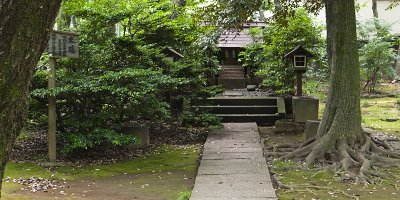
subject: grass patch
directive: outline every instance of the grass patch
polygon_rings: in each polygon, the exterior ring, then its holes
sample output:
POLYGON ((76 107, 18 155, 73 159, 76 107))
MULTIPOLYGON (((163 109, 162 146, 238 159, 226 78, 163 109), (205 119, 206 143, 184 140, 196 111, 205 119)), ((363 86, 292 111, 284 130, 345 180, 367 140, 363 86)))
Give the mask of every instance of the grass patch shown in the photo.
POLYGON ((369 127, 376 130, 380 130, 395 135, 400 136, 400 112, 397 108, 397 98, 377 98, 373 99, 361 99, 362 122, 364 126, 369 127), (397 119, 397 121, 390 121, 390 119, 397 119), (364 105, 370 105, 368 106, 362 106, 364 105))
POLYGON ((181 192, 178 197, 177 200, 189 200, 191 196, 191 191, 187 191, 185 192, 181 192))
POLYGON ((57 169, 58 173, 61 173, 71 177, 72 178, 95 177, 102 177, 114 175, 122 173, 130 173, 134 174, 143 173, 156 172, 160 172, 168 170, 175 170, 196 171, 196 161, 198 156, 199 146, 187 146, 183 147, 177 146, 165 145, 157 148, 146 157, 142 157, 129 161, 120 162, 116 164, 104 165, 97 166, 75 167, 61 167, 57 169))
POLYGON ((5 175, 14 178, 20 178, 18 177, 28 178, 32 176, 45 178, 64 179, 70 180, 87 177, 102 177, 114 175, 122 173, 130 173, 134 174, 152 172, 160 172, 168 170, 175 170, 196 171, 196 162, 200 147, 195 145, 182 147, 180 146, 165 145, 154 149, 148 156, 137 158, 133 160, 120 162, 115 164, 105 165, 77 166, 78 167, 68 166, 59 167, 51 171, 36 164, 30 163, 9 163, 6 168, 5 175))
MULTIPOLYGON (((384 132, 395 135, 400 138, 400 110, 398 109, 397 98, 386 97, 384 98, 371 98, 373 99, 365 98, 361 99, 361 104, 362 122, 363 126, 367 127, 384 132), (399 119, 396 121, 391 121, 391 119, 399 119)), ((324 107, 325 109, 325 103, 320 102, 319 109, 319 118, 322 118, 324 107)))

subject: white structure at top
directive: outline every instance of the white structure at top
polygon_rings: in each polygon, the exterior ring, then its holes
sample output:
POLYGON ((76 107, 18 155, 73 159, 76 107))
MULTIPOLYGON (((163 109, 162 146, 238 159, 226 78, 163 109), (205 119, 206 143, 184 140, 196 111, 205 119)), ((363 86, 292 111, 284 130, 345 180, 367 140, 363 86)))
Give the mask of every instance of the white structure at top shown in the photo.
MULTIPOLYGON (((394 7, 395 8, 389 10, 388 8, 390 4, 390 0, 376 0, 377 2, 378 18, 382 19, 391 25, 393 35, 394 34, 400 34, 400 6, 394 7)), ((361 21, 367 20, 373 18, 372 4, 372 0, 359 0, 357 1, 363 5, 359 12, 357 18, 361 21)))
MULTIPOLYGON (((383 20, 389 24, 391 25, 391 30, 392 34, 400 34, 400 6, 394 7, 395 8, 389 10, 388 8, 390 4, 390 0, 376 0, 377 2, 378 18, 383 20)), ((357 1, 361 6, 361 7, 357 14, 357 20, 362 21, 370 20, 373 16, 372 4, 372 0, 357 0, 357 1)), ((323 9, 318 16, 318 18, 317 16, 318 21, 325 22, 325 12, 323 9)))

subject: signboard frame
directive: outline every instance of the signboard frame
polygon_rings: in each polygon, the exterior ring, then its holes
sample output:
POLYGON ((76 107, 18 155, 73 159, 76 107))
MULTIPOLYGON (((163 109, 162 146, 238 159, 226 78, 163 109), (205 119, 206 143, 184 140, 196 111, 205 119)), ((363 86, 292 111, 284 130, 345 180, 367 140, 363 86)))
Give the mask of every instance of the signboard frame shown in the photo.
POLYGON ((61 31, 53 30, 50 32, 50 36, 46 51, 50 56, 50 57, 57 58, 79 58, 79 39, 80 33, 61 31))

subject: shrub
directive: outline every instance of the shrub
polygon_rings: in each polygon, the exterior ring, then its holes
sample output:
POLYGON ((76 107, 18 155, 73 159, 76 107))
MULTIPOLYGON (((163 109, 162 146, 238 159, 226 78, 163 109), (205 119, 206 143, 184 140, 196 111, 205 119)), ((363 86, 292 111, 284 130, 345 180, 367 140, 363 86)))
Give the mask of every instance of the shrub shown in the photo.
POLYGON ((392 79, 395 75, 394 64, 396 60, 397 56, 396 52, 391 41, 390 26, 383 21, 378 19, 367 20, 365 23, 359 23, 358 31, 359 39, 361 42, 361 46, 359 50, 360 61, 361 69, 361 76, 365 83, 363 87, 363 91, 367 89, 369 93, 370 92, 375 92, 375 87, 378 82, 383 79, 392 79))
MULTIPOLYGON (((217 67, 215 57, 209 56, 212 52, 202 51, 206 46, 213 50, 214 41, 202 42, 201 38, 206 32, 204 28, 195 26, 196 22, 185 10, 177 10, 172 1, 102 1, 91 1, 71 0, 64 3, 63 7, 64 15, 73 16, 76 20, 76 27, 80 34, 80 59, 60 59, 57 68, 57 87, 51 90, 47 89, 47 63, 43 61, 35 73, 32 94, 32 106, 30 112, 30 122, 35 123, 45 122, 47 113, 46 107, 47 97, 54 96, 57 100, 57 110, 58 128, 65 143, 64 152, 68 153, 76 149, 84 149, 107 143, 114 145, 122 145, 136 141, 133 137, 122 134, 120 130, 128 124, 139 121, 151 125, 170 122, 174 117, 171 106, 176 99, 182 99, 189 100, 207 97, 214 94, 218 89, 208 85, 207 74, 217 67), (175 62, 168 61, 165 50, 168 45, 180 51, 186 56, 180 60, 175 62), (124 30, 116 34, 115 24, 122 26, 124 30), (169 34, 163 34, 163 30, 167 30, 169 34)), ((212 123, 208 117, 200 117, 190 122, 192 126, 206 126, 212 123)), ((68 25, 63 29, 69 29, 68 23, 59 23, 68 25)))

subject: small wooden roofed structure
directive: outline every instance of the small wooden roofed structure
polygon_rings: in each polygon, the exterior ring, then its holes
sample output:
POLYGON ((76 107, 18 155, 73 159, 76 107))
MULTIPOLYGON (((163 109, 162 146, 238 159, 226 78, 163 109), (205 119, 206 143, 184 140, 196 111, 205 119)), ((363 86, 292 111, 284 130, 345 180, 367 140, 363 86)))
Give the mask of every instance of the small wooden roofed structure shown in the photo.
POLYGON ((291 51, 284 56, 284 58, 291 58, 295 55, 304 55, 308 57, 308 58, 312 58, 313 56, 314 55, 309 52, 309 51, 305 49, 301 46, 298 46, 296 47, 291 51))
POLYGON ((230 29, 224 30, 219 39, 219 42, 218 47, 223 48, 244 48, 245 46, 254 42, 253 38, 248 34, 250 28, 260 27, 261 28, 265 27, 265 22, 249 22, 244 24, 243 24, 241 29, 230 29))
POLYGON ((175 50, 171 47, 168 47, 164 49, 164 53, 169 57, 172 57, 174 62, 175 61, 176 61, 181 59, 185 57, 180 53, 175 50))

